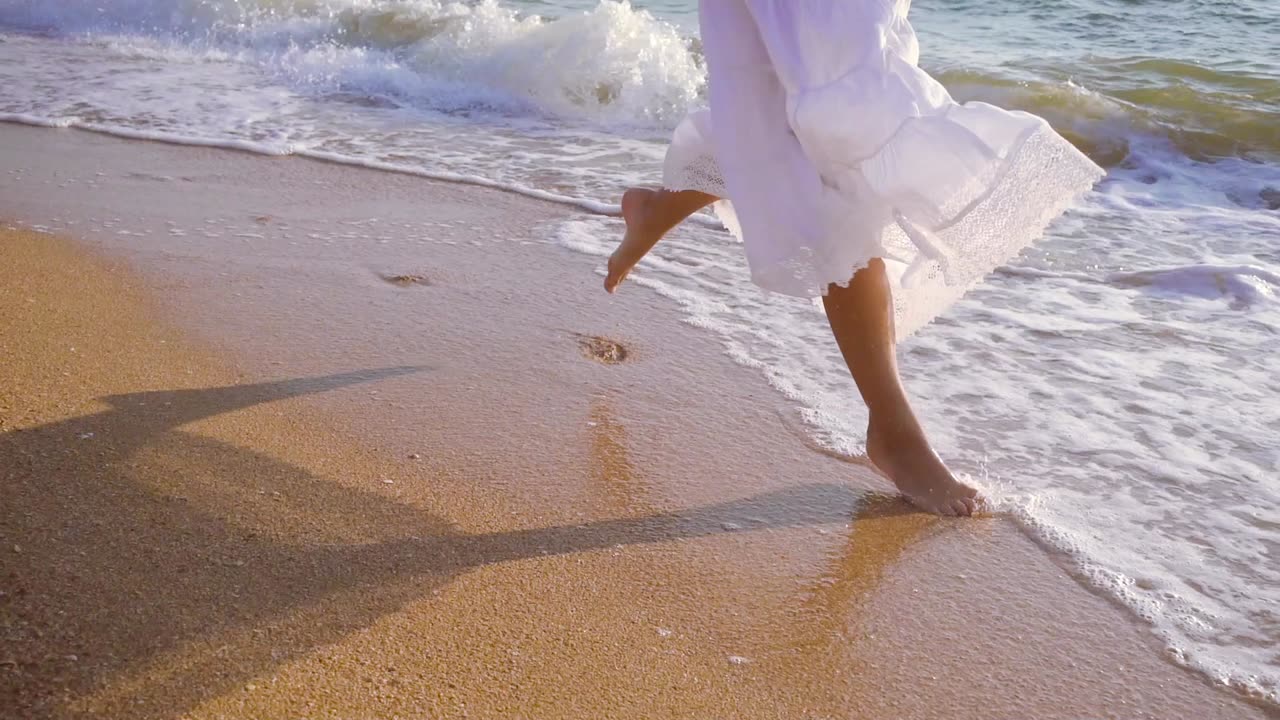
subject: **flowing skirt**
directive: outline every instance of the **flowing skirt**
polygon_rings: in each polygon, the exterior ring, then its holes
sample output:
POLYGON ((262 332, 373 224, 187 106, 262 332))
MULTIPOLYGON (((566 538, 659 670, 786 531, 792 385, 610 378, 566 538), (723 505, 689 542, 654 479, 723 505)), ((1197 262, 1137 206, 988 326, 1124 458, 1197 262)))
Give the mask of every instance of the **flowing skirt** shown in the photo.
POLYGON ((700 0, 702 43, 709 71, 710 109, 689 115, 676 130, 665 162, 664 187, 673 190, 698 190, 725 199, 714 208, 731 231, 743 241, 754 282, 767 290, 806 298, 825 294, 830 284, 844 284, 873 258, 884 259, 894 288, 897 334, 903 338, 936 316, 991 271, 1040 237, 1048 223, 1103 175, 1103 171, 1036 116, 978 102, 957 104, 940 84, 917 66, 920 48, 907 18, 908 0, 700 0))

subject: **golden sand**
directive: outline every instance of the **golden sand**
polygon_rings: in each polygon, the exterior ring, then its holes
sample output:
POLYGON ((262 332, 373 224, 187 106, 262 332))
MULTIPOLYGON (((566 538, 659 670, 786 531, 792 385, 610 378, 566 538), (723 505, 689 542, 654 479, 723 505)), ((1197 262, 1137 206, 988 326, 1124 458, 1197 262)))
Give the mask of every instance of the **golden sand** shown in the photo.
MULTIPOLYGON (((844 497, 811 519, 763 499, 678 513, 649 513, 571 526, 533 527, 499 502, 476 497, 437 497, 414 463, 391 461, 352 438, 336 435, 301 402, 307 394, 417 371, 395 368, 257 383, 155 319, 158 309, 125 270, 49 235, 7 231, 0 320, 5 380, 0 401, 0 456, 5 462, 3 652, 0 694, 19 717, 606 717, 625 710, 660 716, 736 715, 743 707, 785 708, 799 697, 775 694, 774 680, 724 649, 743 628, 707 616, 737 600, 716 595, 664 549, 663 543, 719 535, 732 546, 731 521, 781 527, 834 520, 844 497)), ((590 441, 602 482, 628 482, 625 434, 602 408, 590 441)))
MULTIPOLYGON (((890 496, 863 495, 837 484, 807 484, 673 512, 629 500, 645 469, 632 455, 632 439, 603 399, 567 444, 586 447, 585 484, 600 491, 595 514, 572 524, 546 523, 449 468, 448 448, 424 448, 437 462, 391 455, 331 423, 307 398, 341 387, 369 386, 421 371, 412 367, 367 368, 321 377, 257 378, 158 320, 155 299, 127 270, 54 236, 8 230, 0 238, 0 468, 0 716, 19 718, 531 718, 1249 717, 1258 712, 1164 661, 1145 631, 1111 604, 1086 592, 1004 520, 946 521, 918 514, 890 496), (823 547, 817 568, 790 559, 823 547)), ((493 463, 510 451, 494 446, 493 463)))

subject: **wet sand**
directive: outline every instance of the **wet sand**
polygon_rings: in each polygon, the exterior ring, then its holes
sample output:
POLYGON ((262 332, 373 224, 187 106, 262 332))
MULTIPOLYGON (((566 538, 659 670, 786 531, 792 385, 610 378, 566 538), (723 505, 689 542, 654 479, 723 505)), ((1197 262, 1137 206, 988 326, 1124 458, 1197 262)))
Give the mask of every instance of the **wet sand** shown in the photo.
POLYGON ((1008 519, 944 520, 915 513, 863 468, 809 450, 787 405, 755 374, 729 363, 713 340, 681 324, 675 311, 637 286, 606 297, 590 260, 556 248, 546 235, 565 209, 496 192, 311 162, 117 140, 83 133, 0 126, 0 153, 14 162, 0 182, 0 215, 73 237, 8 230, 0 236, 0 481, 0 708, 18 718, 827 717, 1263 717, 1263 713, 1167 661, 1149 631, 1120 608, 1085 589, 1008 519))

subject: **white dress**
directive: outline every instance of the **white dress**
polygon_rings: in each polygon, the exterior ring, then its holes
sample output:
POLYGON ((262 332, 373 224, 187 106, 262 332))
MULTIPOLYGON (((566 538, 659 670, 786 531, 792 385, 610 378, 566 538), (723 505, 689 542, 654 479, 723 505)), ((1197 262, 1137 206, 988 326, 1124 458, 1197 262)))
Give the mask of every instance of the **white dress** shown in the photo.
POLYGON ((897 334, 903 338, 936 316, 992 270, 1041 236, 1047 224, 1101 177, 1104 172, 1036 116, 980 103, 957 104, 941 85, 918 67, 919 47, 906 17, 910 0, 700 0, 702 44, 709 69, 710 109, 689 115, 676 130, 665 163, 664 186, 673 190, 696 189, 726 199, 715 207, 728 228, 743 241, 754 282, 768 290, 807 298, 823 294, 831 283, 844 284, 872 258, 884 258, 894 285, 897 334))

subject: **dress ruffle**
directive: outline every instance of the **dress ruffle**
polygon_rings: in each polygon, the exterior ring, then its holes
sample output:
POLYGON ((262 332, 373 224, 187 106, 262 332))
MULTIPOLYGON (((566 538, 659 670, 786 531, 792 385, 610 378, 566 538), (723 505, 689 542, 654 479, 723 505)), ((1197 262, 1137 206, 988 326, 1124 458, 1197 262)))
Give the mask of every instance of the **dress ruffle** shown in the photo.
POLYGON ((831 284, 844 284, 873 258, 884 258, 894 285, 898 336, 904 337, 940 313, 995 268, 1043 235, 1046 226, 1104 173, 1038 117, 981 103, 956 104, 944 88, 917 66, 918 45, 906 17, 907 4, 873 0, 701 0, 702 35, 711 77, 711 109, 690 115, 676 130, 665 163, 664 185, 672 190, 695 189, 726 199, 714 208, 730 230, 744 242, 754 282, 767 290, 803 297, 823 295, 831 284))

